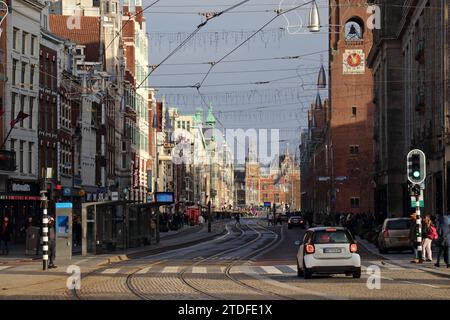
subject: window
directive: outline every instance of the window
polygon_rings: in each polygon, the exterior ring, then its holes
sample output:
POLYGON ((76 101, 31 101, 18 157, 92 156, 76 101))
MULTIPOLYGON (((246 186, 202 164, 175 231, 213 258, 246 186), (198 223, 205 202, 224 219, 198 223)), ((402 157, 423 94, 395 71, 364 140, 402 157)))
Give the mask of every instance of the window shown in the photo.
POLYGON ((18 36, 19 30, 17 28, 13 28, 13 49, 17 49, 18 36))
POLYGON ((346 23, 345 28, 345 40, 348 42, 355 41, 359 41, 363 39, 364 27, 362 20, 356 17, 351 19, 346 23))
POLYGON ((350 202, 351 208, 360 208, 360 198, 355 197, 351 197, 353 198, 350 198, 350 202))
POLYGON ((186 129, 185 121, 182 121, 182 129, 186 129))
POLYGON ((23 32, 22 35, 22 54, 25 54, 26 52, 26 46, 28 35, 28 33, 27 32, 23 32))
POLYGON ((358 155, 359 153, 359 146, 357 145, 351 145, 350 148, 350 154, 353 155, 358 155))
POLYGON ((31 55, 35 55, 36 39, 37 37, 33 35, 31 37, 30 53, 31 55))
POLYGON ((177 128, 180 129, 181 125, 180 121, 177 121, 177 128))
POLYGON ((279 203, 280 202, 279 195, 280 194, 274 194, 274 201, 275 203, 279 203))
POLYGON ((10 144, 10 150, 13 152, 15 152, 15 144, 16 140, 15 139, 11 139, 10 144))
MULTIPOLYGON (((26 97, 25 95, 21 95, 20 100, 20 111, 24 112, 25 104, 25 97, 26 97)), ((23 118, 20 122, 20 127, 23 127, 23 118)))
POLYGON ((34 78, 35 67, 34 64, 31 64, 30 67, 30 85, 29 89, 32 90, 33 90, 34 78))
POLYGON ((24 172, 24 166, 23 168, 24 162, 24 141, 20 141, 19 158, 19 172, 22 173, 24 172))
POLYGON ((16 77, 17 65, 18 61, 17 59, 13 59, 12 72, 12 82, 15 86, 16 82, 16 77))
POLYGON ((17 94, 13 92, 11 98, 11 120, 15 119, 16 116, 15 113, 16 98, 17 94))
POLYGON ((187 124, 186 130, 189 131, 190 131, 190 121, 188 121, 187 124))
POLYGON ((356 117, 357 115, 357 107, 352 107, 352 117, 356 117))
POLYGON ((34 143, 30 142, 29 143, 29 148, 28 153, 29 151, 28 160, 28 173, 31 174, 33 173, 33 166, 32 159, 33 147, 34 143))
POLYGON ((33 127, 33 116, 34 102, 35 98, 34 97, 30 97, 29 100, 29 129, 32 129, 33 127))
POLYGON ((21 79, 21 87, 23 88, 25 84, 25 76, 26 72, 27 64, 26 62, 22 62, 21 79))

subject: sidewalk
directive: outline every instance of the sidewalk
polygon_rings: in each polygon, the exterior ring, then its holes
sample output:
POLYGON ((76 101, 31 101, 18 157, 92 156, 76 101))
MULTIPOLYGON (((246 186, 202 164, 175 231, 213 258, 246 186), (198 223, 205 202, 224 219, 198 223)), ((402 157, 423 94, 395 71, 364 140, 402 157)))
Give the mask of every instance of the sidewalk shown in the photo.
POLYGON ((441 256, 441 268, 434 267, 435 262, 436 264, 437 252, 433 250, 433 262, 427 262, 423 264, 414 264, 409 261, 414 260, 413 254, 409 253, 400 253, 380 254, 377 247, 373 244, 363 239, 356 235, 356 241, 371 253, 381 258, 381 260, 389 260, 390 263, 400 266, 404 268, 417 269, 437 275, 442 276, 450 277, 450 268, 446 268, 445 264, 441 256))
MULTIPOLYGON (((70 265, 88 261, 101 264, 110 263, 136 258, 147 255, 154 254, 167 250, 172 250, 181 247, 190 245, 213 238, 224 232, 227 220, 213 221, 211 233, 207 232, 207 225, 187 226, 176 231, 172 231, 160 233, 160 243, 124 250, 115 251, 110 253, 86 256, 77 255, 73 255, 71 261, 64 261, 64 264, 70 265)), ((0 255, 0 266, 11 265, 42 263, 42 252, 38 255, 27 255, 24 253, 25 249, 24 245, 20 246, 11 245, 9 255, 7 256, 0 255)))

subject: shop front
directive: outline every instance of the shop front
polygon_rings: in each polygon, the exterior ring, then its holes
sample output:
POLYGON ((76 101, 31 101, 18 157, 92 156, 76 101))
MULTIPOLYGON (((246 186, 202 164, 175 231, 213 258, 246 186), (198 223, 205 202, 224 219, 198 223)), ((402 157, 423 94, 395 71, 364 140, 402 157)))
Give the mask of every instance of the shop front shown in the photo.
POLYGON ((21 244, 25 243, 26 235, 26 229, 30 217, 32 225, 36 226, 40 226, 41 217, 39 184, 35 181, 28 181, 9 179, 7 183, 7 188, 6 192, 0 192, 0 217, 3 221, 3 217, 7 216, 13 224, 13 238, 11 242, 21 244))

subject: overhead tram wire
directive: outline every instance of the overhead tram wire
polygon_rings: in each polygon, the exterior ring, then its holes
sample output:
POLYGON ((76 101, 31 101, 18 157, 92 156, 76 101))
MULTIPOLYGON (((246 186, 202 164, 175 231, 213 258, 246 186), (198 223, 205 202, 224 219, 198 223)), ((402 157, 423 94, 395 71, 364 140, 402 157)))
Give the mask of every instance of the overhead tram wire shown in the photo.
POLYGON ((138 86, 136 89, 139 89, 142 85, 142 84, 146 82, 150 75, 166 61, 169 59, 178 51, 198 33, 209 21, 222 15, 250 1, 251 0, 244 0, 218 13, 213 13, 210 15, 206 15, 206 20, 197 26, 197 29, 195 30, 171 52, 158 64, 152 68, 152 69, 142 81, 138 86))
POLYGON ((210 68, 200 83, 199 82, 200 87, 202 86, 208 77, 214 67, 240 48, 246 43, 254 37, 266 27, 279 17, 285 14, 310 4, 314 1, 310 1, 282 12, 277 12, 276 16, 272 18, 246 39, 233 49, 216 62, 212 64, 210 68))

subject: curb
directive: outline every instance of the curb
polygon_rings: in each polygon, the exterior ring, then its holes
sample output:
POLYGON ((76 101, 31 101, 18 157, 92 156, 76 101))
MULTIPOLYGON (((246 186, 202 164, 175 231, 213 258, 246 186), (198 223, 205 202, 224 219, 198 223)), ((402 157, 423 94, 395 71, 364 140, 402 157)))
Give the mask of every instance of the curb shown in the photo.
POLYGON ((190 246, 206 241, 211 240, 217 237, 224 235, 226 232, 226 223, 224 223, 221 228, 223 230, 219 233, 215 233, 214 235, 211 235, 190 241, 172 245, 156 248, 150 249, 146 249, 139 251, 131 252, 126 254, 122 254, 108 258, 98 264, 98 266, 102 266, 110 264, 117 263, 130 260, 135 259, 146 256, 158 254, 166 251, 170 251, 190 246))
MULTIPOLYGON (((395 265, 406 268, 413 269, 413 268, 413 265, 399 263, 392 260, 388 257, 381 255, 377 252, 367 246, 367 241, 363 239, 358 236, 356 236, 356 238, 358 242, 358 244, 360 244, 367 250, 371 253, 379 257, 383 260, 387 260, 391 261, 393 265, 395 265)), ((444 278, 450 278, 450 274, 449 273, 443 272, 429 268, 425 267, 422 267, 418 265, 414 265, 417 267, 415 269, 421 270, 428 273, 444 278)))

